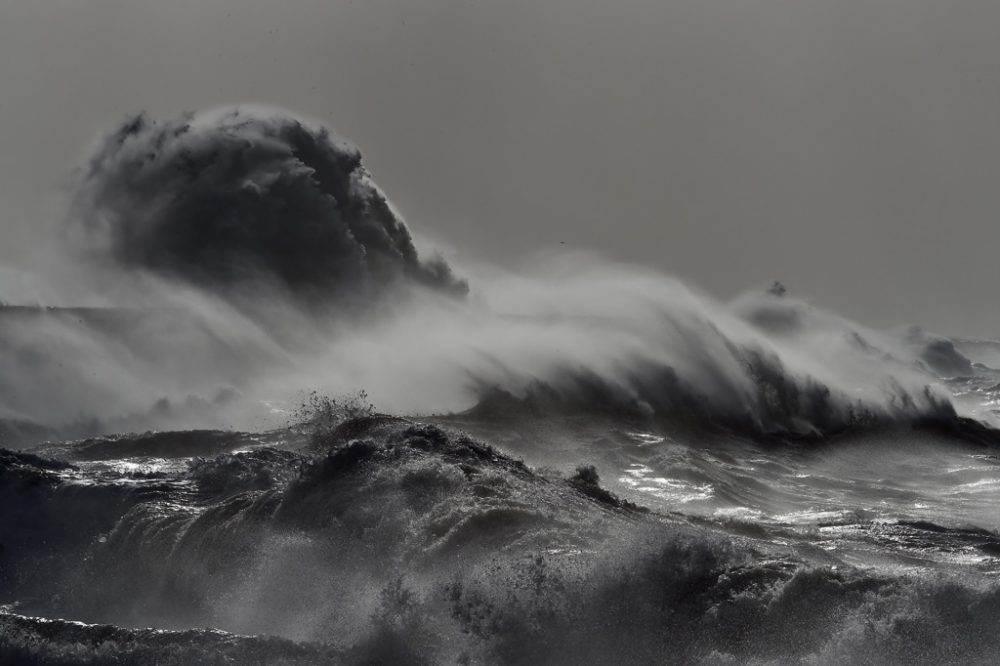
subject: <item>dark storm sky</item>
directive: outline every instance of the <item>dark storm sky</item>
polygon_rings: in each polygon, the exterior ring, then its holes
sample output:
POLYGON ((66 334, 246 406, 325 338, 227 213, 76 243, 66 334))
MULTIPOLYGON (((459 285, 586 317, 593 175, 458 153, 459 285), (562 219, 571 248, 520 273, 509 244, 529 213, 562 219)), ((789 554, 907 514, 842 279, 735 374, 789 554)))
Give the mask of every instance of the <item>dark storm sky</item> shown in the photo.
POLYGON ((6 0, 0 7, 0 260, 27 265, 54 210, 51 199, 95 135, 138 109, 159 115, 246 101, 282 106, 325 122, 361 147, 375 176, 418 234, 445 241, 461 259, 483 257, 514 264, 535 249, 560 245, 598 249, 615 258, 657 266, 724 298, 779 278, 795 293, 876 326, 919 322, 942 332, 1000 336, 997 283, 1000 242, 1000 2, 942 0, 572 0, 371 0, 298 2, 6 0))

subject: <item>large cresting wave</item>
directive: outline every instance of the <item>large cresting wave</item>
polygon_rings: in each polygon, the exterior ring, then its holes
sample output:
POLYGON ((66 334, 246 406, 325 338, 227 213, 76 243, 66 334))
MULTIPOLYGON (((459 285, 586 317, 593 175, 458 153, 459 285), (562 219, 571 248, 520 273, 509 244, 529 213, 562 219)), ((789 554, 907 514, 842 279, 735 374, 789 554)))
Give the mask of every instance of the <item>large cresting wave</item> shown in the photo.
POLYGON ((940 379, 972 366, 949 341, 919 332, 875 332, 773 289, 724 304, 661 274, 582 253, 541 254, 516 274, 467 260, 457 272, 440 257, 422 258, 407 227, 374 183, 357 149, 310 122, 273 110, 227 109, 161 121, 138 115, 102 140, 80 171, 65 236, 76 294, 89 283, 88 309, 4 308, 0 313, 0 411, 14 436, 41 426, 88 435, 123 427, 261 425, 262 404, 277 405, 310 388, 337 395, 364 386, 380 406, 399 413, 443 413, 473 408, 610 412, 641 420, 727 428, 756 436, 811 437, 887 424, 952 421, 959 409, 940 379))
POLYGON ((138 115, 102 139, 79 171, 55 267, 34 280, 0 284, 0 405, 0 663, 79 664, 760 664, 995 664, 999 653, 1000 475, 993 408, 1000 402, 998 343, 944 338, 916 328, 880 332, 790 295, 780 284, 724 302, 657 272, 581 252, 538 253, 515 271, 427 251, 375 184, 358 150, 312 122, 275 110, 224 109, 164 121, 138 115), (13 292, 46 280, 45 302, 26 302, 13 292))

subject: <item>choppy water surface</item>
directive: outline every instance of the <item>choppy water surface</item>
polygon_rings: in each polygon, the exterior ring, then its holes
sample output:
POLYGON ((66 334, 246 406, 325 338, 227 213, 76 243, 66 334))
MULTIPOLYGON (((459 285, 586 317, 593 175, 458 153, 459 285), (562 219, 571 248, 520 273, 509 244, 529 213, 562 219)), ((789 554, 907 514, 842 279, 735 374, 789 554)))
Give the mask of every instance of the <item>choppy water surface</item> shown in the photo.
POLYGON ((139 116, 99 142, 76 183, 67 241, 80 243, 61 262, 65 307, 0 306, 0 555, 0 664, 100 664, 995 664, 1000 662, 1000 418, 1000 343, 944 338, 919 329, 875 331, 789 295, 781 284, 722 303, 655 272, 572 253, 546 255, 516 274, 481 265, 460 272, 420 246, 365 167, 359 150, 322 128, 283 112, 230 109, 162 121, 139 116), (335 403, 327 399, 364 387, 386 415, 377 413, 363 393, 335 403))
POLYGON ((231 659, 241 663, 835 663, 992 663, 1000 647, 991 629, 1000 619, 1000 521, 995 510, 1000 490, 1000 459, 989 444, 923 427, 868 431, 810 440, 758 440, 719 430, 673 430, 594 416, 485 418, 469 415, 425 419, 355 416, 253 434, 213 431, 170 432, 51 443, 27 452, 3 452, 0 478, 4 515, 2 654, 14 663, 145 663, 154 652, 163 664, 231 659))

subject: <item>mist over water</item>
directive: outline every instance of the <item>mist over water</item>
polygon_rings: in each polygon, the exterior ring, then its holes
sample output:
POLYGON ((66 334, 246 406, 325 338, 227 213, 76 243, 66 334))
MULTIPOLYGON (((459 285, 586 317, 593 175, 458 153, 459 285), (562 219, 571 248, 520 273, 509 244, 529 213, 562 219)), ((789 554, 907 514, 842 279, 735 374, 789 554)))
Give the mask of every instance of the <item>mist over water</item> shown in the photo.
POLYGON ((858 421, 909 419, 947 414, 953 408, 934 371, 962 356, 952 348, 930 359, 930 341, 872 331, 780 293, 750 294, 730 304, 719 303, 663 275, 582 253, 541 254, 517 276, 490 266, 466 266, 461 279, 441 257, 419 258, 409 231, 365 169, 360 152, 325 129, 275 110, 223 109, 165 122, 137 115, 102 141, 81 168, 62 240, 76 298, 93 309, 7 313, 5 338, 14 353, 5 354, 6 412, 54 426, 72 416, 105 418, 132 414, 158 400, 208 399, 223 388, 233 388, 250 400, 285 400, 306 386, 337 394, 364 386, 385 410, 407 413, 445 412, 471 407, 485 390, 503 390, 521 398, 543 386, 559 400, 585 399, 579 392, 599 388, 616 406, 654 417, 695 410, 703 417, 757 432, 819 433, 848 428, 858 421), (69 361, 76 378, 46 369, 69 361))
POLYGON ((137 115, 101 141, 80 168, 60 242, 58 269, 40 277, 0 271, 0 501, 22 510, 0 514, 1 657, 57 663, 113 658, 138 664, 155 653, 176 664, 220 655, 247 663, 993 663, 1000 649, 990 627, 1000 615, 994 578, 1000 568, 995 411, 1000 383, 995 342, 947 339, 919 329, 875 331, 794 296, 777 284, 724 303, 655 271, 573 251, 538 253, 517 272, 425 252, 366 169, 360 151, 318 125, 278 110, 240 108, 159 120, 137 115), (183 630, 206 625, 249 637, 183 630), (114 630, 42 618, 113 624, 114 630))

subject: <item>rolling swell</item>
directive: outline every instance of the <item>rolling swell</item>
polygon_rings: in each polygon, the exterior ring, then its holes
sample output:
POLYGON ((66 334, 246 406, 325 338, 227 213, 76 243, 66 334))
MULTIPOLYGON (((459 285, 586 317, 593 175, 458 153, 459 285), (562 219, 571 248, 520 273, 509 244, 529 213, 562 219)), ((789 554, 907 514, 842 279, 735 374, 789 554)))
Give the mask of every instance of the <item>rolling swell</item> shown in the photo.
POLYGON ((994 458, 969 444, 996 445, 994 344, 950 340, 918 330, 874 331, 773 289, 722 303, 662 275, 584 255, 551 255, 517 275, 484 266, 463 266, 464 281, 439 259, 427 259, 364 167, 359 151, 291 115, 235 110, 160 121, 137 117, 103 141, 81 175, 71 229, 97 287, 99 308, 0 307, 0 417, 11 444, 40 444, 32 453, 0 450, 0 504, 19 510, 0 512, 0 659, 49 663, 235 660, 248 663, 517 664, 645 663, 692 664, 986 664, 998 654, 1000 542, 990 505, 1000 484, 994 458), (434 414, 418 419, 376 414, 365 396, 339 405, 314 397, 315 418, 290 427, 290 396, 308 386, 336 396, 362 385, 392 414, 434 414))
MULTIPOLYGON (((540 472, 458 432, 407 420, 368 419, 330 432, 307 453, 291 432, 267 440, 245 437, 242 450, 175 461, 144 456, 119 459, 152 466, 142 472, 103 461, 67 463, 19 453, 4 454, 2 487, 24 505, 51 506, 32 517, 40 542, 63 530, 56 511, 67 508, 59 494, 77 486, 102 495, 103 520, 77 521, 81 534, 45 561, 50 572, 67 570, 67 562, 85 562, 71 577, 54 581, 27 575, 26 557, 6 563, 19 587, 4 581, 5 602, 21 601, 15 613, 0 614, 0 653, 50 663, 99 663, 108 657, 136 664, 158 649, 164 663, 181 663, 197 655, 277 663, 678 663, 823 663, 928 664, 990 663, 1000 646, 992 628, 1000 618, 1000 593, 993 584, 951 578, 897 575, 814 562, 764 538, 736 535, 677 515, 637 512, 603 490, 597 473, 584 467, 572 478, 540 472), (132 630, 126 626, 215 626, 230 632, 132 630), (32 619, 30 615, 71 617, 115 627, 32 619), (293 639, 243 638, 248 633, 293 639)), ((900 526, 938 535, 929 523, 900 526)))

